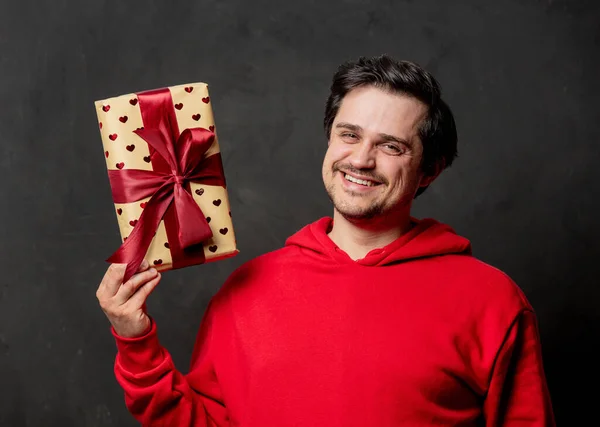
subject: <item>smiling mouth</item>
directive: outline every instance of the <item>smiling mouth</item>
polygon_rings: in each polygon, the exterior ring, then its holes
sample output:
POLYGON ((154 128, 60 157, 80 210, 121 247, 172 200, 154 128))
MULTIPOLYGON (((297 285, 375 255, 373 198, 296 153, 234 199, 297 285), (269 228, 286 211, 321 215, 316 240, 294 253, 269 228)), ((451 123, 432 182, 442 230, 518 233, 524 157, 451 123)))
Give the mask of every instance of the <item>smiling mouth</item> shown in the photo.
POLYGON ((379 185, 381 184, 378 182, 362 179, 356 178, 346 173, 343 174, 344 178, 350 182, 369 187, 373 187, 379 185))

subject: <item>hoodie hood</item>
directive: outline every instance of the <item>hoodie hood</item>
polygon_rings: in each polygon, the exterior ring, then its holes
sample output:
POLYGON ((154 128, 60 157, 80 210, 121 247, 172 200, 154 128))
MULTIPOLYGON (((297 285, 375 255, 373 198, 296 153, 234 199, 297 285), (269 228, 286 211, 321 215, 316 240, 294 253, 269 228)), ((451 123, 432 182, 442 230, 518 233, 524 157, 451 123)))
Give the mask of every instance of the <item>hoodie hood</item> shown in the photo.
POLYGON ((382 266, 422 258, 450 254, 456 254, 471 255, 471 245, 469 240, 456 234, 452 228, 431 218, 422 219, 410 218, 415 226, 408 232, 386 246, 370 251, 364 258, 354 261, 329 238, 328 234, 331 230, 333 225, 333 219, 329 217, 324 217, 306 226, 287 239, 285 246, 295 246, 303 250, 311 251, 315 256, 332 259, 339 263, 356 263, 367 266, 382 266))

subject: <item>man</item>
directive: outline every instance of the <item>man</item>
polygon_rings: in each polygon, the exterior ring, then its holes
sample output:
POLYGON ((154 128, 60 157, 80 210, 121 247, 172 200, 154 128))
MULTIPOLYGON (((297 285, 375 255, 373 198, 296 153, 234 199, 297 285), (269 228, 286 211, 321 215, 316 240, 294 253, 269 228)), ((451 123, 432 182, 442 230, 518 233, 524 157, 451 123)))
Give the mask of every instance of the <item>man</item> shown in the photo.
POLYGON ((122 285, 123 265, 110 266, 96 294, 110 321, 118 349, 114 373, 125 391, 126 405, 143 425, 172 426, 490 426, 553 426, 554 421, 543 368, 535 314, 518 286, 502 272, 472 257, 469 241, 434 219, 419 220, 409 215, 413 199, 425 190, 456 157, 457 136, 452 112, 440 97, 439 85, 431 75, 413 63, 382 56, 343 64, 335 75, 325 112, 325 127, 329 142, 322 169, 323 181, 334 206, 333 218, 321 218, 289 238, 282 249, 260 256, 237 269, 210 302, 198 333, 189 374, 177 372, 168 352, 159 344, 156 325, 144 311, 144 302, 161 278, 146 262, 132 279, 122 285))

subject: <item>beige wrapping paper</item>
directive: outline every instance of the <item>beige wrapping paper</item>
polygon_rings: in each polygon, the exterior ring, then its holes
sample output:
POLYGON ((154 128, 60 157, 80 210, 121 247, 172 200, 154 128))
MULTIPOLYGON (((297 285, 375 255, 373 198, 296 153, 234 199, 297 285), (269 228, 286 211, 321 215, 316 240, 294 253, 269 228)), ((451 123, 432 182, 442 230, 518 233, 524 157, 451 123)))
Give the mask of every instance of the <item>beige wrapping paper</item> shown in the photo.
MULTIPOLYGON (((136 93, 131 93, 98 101, 95 104, 106 161, 107 169, 133 169, 152 170, 149 147, 147 143, 132 131, 144 126, 136 93)), ((233 256, 238 253, 231 216, 227 190, 222 187, 190 182, 192 197, 205 214, 214 236, 203 244, 206 263, 233 256)), ((207 84, 202 82, 169 87, 180 132, 187 128, 201 127, 212 130, 215 134, 215 141, 204 156, 209 156, 220 151, 207 84)), ((145 258, 160 271, 173 269, 173 262, 163 219, 161 221, 145 258)), ((123 242, 131 232, 145 205, 150 197, 133 203, 115 204, 116 215, 123 242)))

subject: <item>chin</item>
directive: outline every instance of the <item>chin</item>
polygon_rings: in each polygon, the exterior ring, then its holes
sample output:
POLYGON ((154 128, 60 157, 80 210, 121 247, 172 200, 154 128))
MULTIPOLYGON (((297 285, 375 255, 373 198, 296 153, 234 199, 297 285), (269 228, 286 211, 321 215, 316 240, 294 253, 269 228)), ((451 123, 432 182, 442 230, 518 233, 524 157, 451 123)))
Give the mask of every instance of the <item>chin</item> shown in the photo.
POLYGON ((338 211, 343 218, 349 222, 354 222, 371 221, 379 216, 373 212, 358 212, 360 213, 352 212, 342 212, 338 211))
POLYGON ((326 189, 329 197, 336 211, 344 218, 349 221, 353 221, 370 220, 380 216, 386 212, 380 201, 378 203, 376 198, 370 197, 368 198, 374 201, 370 201, 361 195, 348 195, 342 188, 337 188, 333 185, 329 185, 326 189))
POLYGON ((384 213, 383 212, 381 206, 377 205, 371 205, 367 207, 350 206, 334 202, 334 207, 339 214, 347 220, 352 221, 370 220, 380 216, 384 213))

